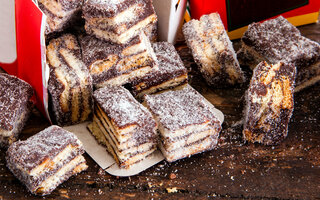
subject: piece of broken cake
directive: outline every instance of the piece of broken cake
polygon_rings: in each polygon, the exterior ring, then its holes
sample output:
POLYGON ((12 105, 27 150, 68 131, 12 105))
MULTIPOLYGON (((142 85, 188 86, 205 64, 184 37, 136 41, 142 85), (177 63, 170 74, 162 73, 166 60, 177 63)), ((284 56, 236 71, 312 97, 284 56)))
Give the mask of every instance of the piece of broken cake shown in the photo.
POLYGON ((188 80, 188 72, 173 45, 167 42, 158 42, 152 44, 153 49, 157 58, 158 64, 158 68, 154 69, 143 77, 135 79, 130 83, 133 95, 140 99, 146 94, 151 94, 163 90, 186 84, 187 84, 188 80))
POLYGON ((238 57, 241 64, 250 66, 252 70, 255 66, 262 61, 267 61, 268 63, 275 64, 279 62, 290 63, 294 64, 297 69, 296 86, 295 91, 299 91, 304 88, 314 84, 320 80, 320 44, 302 36, 297 28, 290 23, 283 17, 280 16, 274 19, 268 20, 262 23, 254 23, 249 25, 241 40, 242 46, 238 53, 238 57))
POLYGON ((26 82, 14 76, 4 73, 0 73, 0 127, 0 147, 7 147, 15 141, 17 140, 19 134, 22 130, 29 116, 31 110, 32 104, 30 100, 33 94, 33 90, 31 86, 26 82))
POLYGON ((184 24, 182 29, 188 46, 191 50, 194 60, 197 64, 202 75, 208 84, 215 87, 224 87, 228 85, 233 85, 239 83, 243 83, 245 80, 244 75, 241 69, 231 42, 228 36, 218 13, 213 13, 208 15, 204 15, 198 20, 194 19, 184 24))
POLYGON ((81 59, 81 51, 75 36, 70 34, 66 34, 58 38, 51 40, 47 48, 47 62, 50 68, 50 72, 48 84, 48 89, 52 106, 54 121, 59 125, 69 125, 79 123, 87 120, 91 115, 93 107, 92 90, 92 80, 89 71, 81 59))
POLYGON ((100 39, 111 42, 120 44, 124 44, 128 42, 142 31, 150 32, 146 35, 153 37, 153 34, 148 34, 152 32, 157 22, 157 18, 152 4, 152 0, 121 0, 117 1, 103 0, 88 0, 84 2, 83 11, 83 16, 85 20, 85 28, 87 33, 95 36, 100 39))
POLYGON ((158 137, 156 130, 157 125, 151 114, 142 104, 138 103, 130 93, 130 92, 121 86, 106 86, 106 87, 99 89, 94 92, 95 108, 93 122, 88 127, 91 132, 97 139, 101 143, 106 146, 109 153, 114 157, 120 168, 130 168, 132 165, 141 161, 152 154, 156 149, 158 137))
POLYGON ((85 152, 83 146, 80 140, 73 134, 57 126, 53 125, 31 137, 24 141, 18 141, 12 144, 8 149, 6 157, 7 162, 7 166, 11 171, 28 189, 32 194, 45 195, 50 194, 57 186, 68 179, 73 175, 80 173, 82 171, 87 169, 85 158, 81 155, 85 152))
POLYGON ((213 110, 214 107, 201 95, 194 89, 188 85, 179 90, 173 90, 164 92, 159 94, 147 95, 144 96, 146 106, 150 110, 158 124, 158 129, 160 133, 160 148, 167 161, 171 162, 205 151, 210 150, 216 147, 220 130, 221 130, 221 123, 213 110))
POLYGON ((100 88, 109 85, 122 85, 127 83, 136 78, 139 78, 144 76, 153 69, 158 68, 157 60, 149 40, 143 32, 130 41, 126 44, 120 45, 103 41, 91 36, 80 37, 80 43, 82 50, 83 61, 89 70, 92 77, 95 88, 100 88))
POLYGON ((293 111, 294 105, 293 95, 294 91, 294 82, 296 70, 292 64, 285 64, 281 62, 274 64, 267 64, 266 62, 262 62, 254 68, 253 74, 249 88, 246 94, 246 105, 244 113, 245 116, 244 121, 244 125, 243 136, 246 141, 261 143, 267 145, 274 145, 280 143, 287 135, 289 122, 293 111))
POLYGON ((54 32, 58 32, 63 31, 63 29, 70 25, 74 21, 80 17, 81 9, 82 5, 82 1, 76 0, 58 0, 60 1, 52 0, 37 0, 39 7, 47 17, 47 25, 45 33, 48 34, 54 32))

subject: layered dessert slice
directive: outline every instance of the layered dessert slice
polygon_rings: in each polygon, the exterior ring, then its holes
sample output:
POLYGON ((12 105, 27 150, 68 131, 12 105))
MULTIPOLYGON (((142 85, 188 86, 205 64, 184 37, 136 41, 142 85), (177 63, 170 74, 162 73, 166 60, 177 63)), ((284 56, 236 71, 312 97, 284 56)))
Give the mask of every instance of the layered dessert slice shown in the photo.
POLYGON ((156 150, 157 140, 158 136, 156 131, 157 125, 150 112, 143 106, 135 100, 128 90, 125 89, 121 86, 107 86, 94 92, 95 108, 93 123, 88 126, 89 129, 99 142, 106 146, 109 153, 114 157, 120 168, 128 168, 144 159, 156 150))
POLYGON ((91 36, 87 36, 80 38, 80 44, 82 48, 83 61, 87 66, 93 79, 94 86, 98 89, 107 85, 122 85, 127 83, 136 78, 142 77, 153 69, 158 67, 157 60, 149 40, 143 32, 140 35, 133 38, 129 43, 121 45, 103 41, 91 36))
POLYGON ((17 140, 19 134, 22 130, 27 120, 31 110, 31 104, 30 99, 33 94, 33 89, 29 84, 22 80, 14 76, 3 73, 0 73, 0 127, 0 147, 7 147, 15 141, 17 140))
POLYGON ((281 62, 273 65, 262 62, 255 67, 249 88, 246 94, 246 105, 244 115, 245 113, 243 136, 246 141, 261 143, 267 145, 272 145, 280 143, 287 135, 289 122, 293 111, 294 105, 293 95, 294 89, 294 82, 296 70, 292 64, 288 65, 281 62))
POLYGON ((274 19, 268 20, 262 23, 254 23, 249 25, 248 29, 244 34, 241 40, 242 46, 238 53, 239 61, 244 65, 248 65, 253 69, 256 65, 262 61, 267 61, 268 63, 275 64, 279 62, 290 63, 294 64, 297 69, 296 86, 295 91, 299 91, 304 88, 314 84, 320 80, 320 44, 302 36, 297 28, 291 24, 283 17, 280 16, 274 19))
POLYGON ((76 0, 58 0, 60 1, 52 0, 38 0, 38 3, 39 7, 47 17, 47 23, 46 34, 63 31, 63 29, 67 27, 72 24, 72 22, 76 20, 81 17, 80 14, 81 13, 82 1, 76 0))
POLYGON ((243 83, 245 80, 244 75, 237 60, 235 52, 218 13, 213 13, 209 15, 204 15, 198 20, 192 20, 184 24, 182 29, 188 46, 191 50, 194 60, 197 64, 202 75, 208 84, 215 87, 224 87, 228 85, 233 85, 239 83, 243 83))
POLYGON ((217 144, 219 133, 221 129, 221 123, 213 110, 214 107, 202 96, 190 86, 188 85, 179 90, 167 91, 159 94, 145 95, 145 103, 148 109, 150 110, 158 124, 158 129, 160 133, 160 148, 167 161, 171 162, 205 151, 213 149, 217 144))
POLYGON ((126 43, 136 36, 142 31, 151 32, 149 31, 153 29, 149 27, 157 23, 157 18, 152 4, 152 0, 121 0, 117 1, 101 0, 88 0, 84 2, 83 11, 83 16, 85 20, 85 28, 88 34, 92 34, 101 39, 115 43, 122 44, 126 43))
POLYGON ((79 139, 73 134, 57 126, 53 125, 31 137, 24 141, 18 141, 12 144, 8 149, 6 157, 7 162, 7 166, 11 171, 28 189, 32 194, 45 195, 50 194, 58 185, 67 180, 71 176, 79 173, 87 168, 85 158, 81 155, 85 152, 83 146, 79 139))
POLYGON ((159 42, 157 43, 153 43, 152 46, 157 58, 158 62, 158 68, 153 70, 141 78, 136 79, 130 83, 132 91, 135 96, 140 99, 146 94, 150 94, 155 93, 159 91, 178 86, 188 83, 188 74, 187 70, 184 66, 182 61, 175 49, 173 45, 167 42, 159 42))
POLYGON ((78 45, 76 37, 70 34, 66 34, 56 39, 51 40, 47 48, 47 61, 50 68, 50 72, 48 84, 48 90, 51 98, 50 99, 52 106, 54 120, 59 125, 66 125, 75 124, 87 120, 91 114, 93 109, 92 88, 92 79, 88 69, 82 61, 80 46, 78 45))

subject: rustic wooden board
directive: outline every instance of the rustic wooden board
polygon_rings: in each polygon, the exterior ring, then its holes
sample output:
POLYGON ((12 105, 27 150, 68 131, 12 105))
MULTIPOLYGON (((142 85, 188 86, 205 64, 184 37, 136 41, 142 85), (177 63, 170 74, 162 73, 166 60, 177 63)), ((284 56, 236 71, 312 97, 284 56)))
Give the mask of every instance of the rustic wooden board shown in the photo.
MULTIPOLYGON (((99 168, 89 156, 85 155, 89 165, 89 169, 59 186, 51 195, 44 197, 44 199, 145 199, 205 199, 214 197, 220 199, 238 198, 243 199, 247 198, 254 199, 320 199, 320 83, 295 95, 295 108, 289 129, 289 135, 285 141, 277 146, 264 146, 256 144, 246 144, 241 139, 242 127, 238 125, 242 117, 243 102, 243 95, 247 85, 231 89, 212 89, 207 86, 197 72, 190 70, 190 83, 218 108, 225 113, 225 121, 219 142, 219 147, 215 150, 197 155, 174 163, 162 162, 136 176, 128 178, 120 178, 109 175, 99 168)), ((5 151, 0 149, 0 199, 43 199, 30 194, 26 189, 8 170, 5 165, 5 151)), ((50 125, 35 109, 32 116, 22 134, 22 139, 26 139, 50 125)), ((320 24, 314 24, 299 28, 304 35, 320 42, 320 24)), ((178 50, 185 64, 190 69, 194 69, 195 65, 189 52, 185 45, 179 45, 178 50)), ((250 71, 246 71, 247 76, 250 77, 250 71)), ((239 42, 235 42, 236 48, 239 42)))

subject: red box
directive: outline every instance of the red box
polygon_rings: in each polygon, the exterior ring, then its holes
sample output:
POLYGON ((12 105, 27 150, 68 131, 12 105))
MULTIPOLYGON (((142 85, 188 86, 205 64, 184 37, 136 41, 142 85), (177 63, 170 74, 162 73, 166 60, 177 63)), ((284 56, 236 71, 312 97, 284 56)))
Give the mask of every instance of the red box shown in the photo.
POLYGON ((220 15, 225 27, 228 31, 229 37, 232 39, 240 38, 246 29, 248 24, 276 17, 281 15, 288 19, 289 22, 296 26, 317 22, 319 14, 320 4, 320 0, 246 0, 190 0, 190 9, 192 18, 199 19, 204 14, 209 14, 213 12, 218 12, 220 15))

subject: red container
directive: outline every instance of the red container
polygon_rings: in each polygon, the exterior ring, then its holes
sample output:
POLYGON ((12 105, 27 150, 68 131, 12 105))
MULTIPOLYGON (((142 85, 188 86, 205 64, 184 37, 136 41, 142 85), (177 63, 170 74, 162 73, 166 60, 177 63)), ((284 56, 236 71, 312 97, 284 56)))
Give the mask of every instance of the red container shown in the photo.
POLYGON ((233 39, 240 38, 245 30, 247 25, 253 22, 257 22, 276 17, 281 15, 288 19, 293 25, 297 26, 316 22, 318 18, 320 6, 320 0, 269 0, 265 1, 261 0, 190 0, 191 18, 199 19, 202 15, 214 12, 218 12, 220 15, 225 27, 228 31, 230 38, 233 39))

